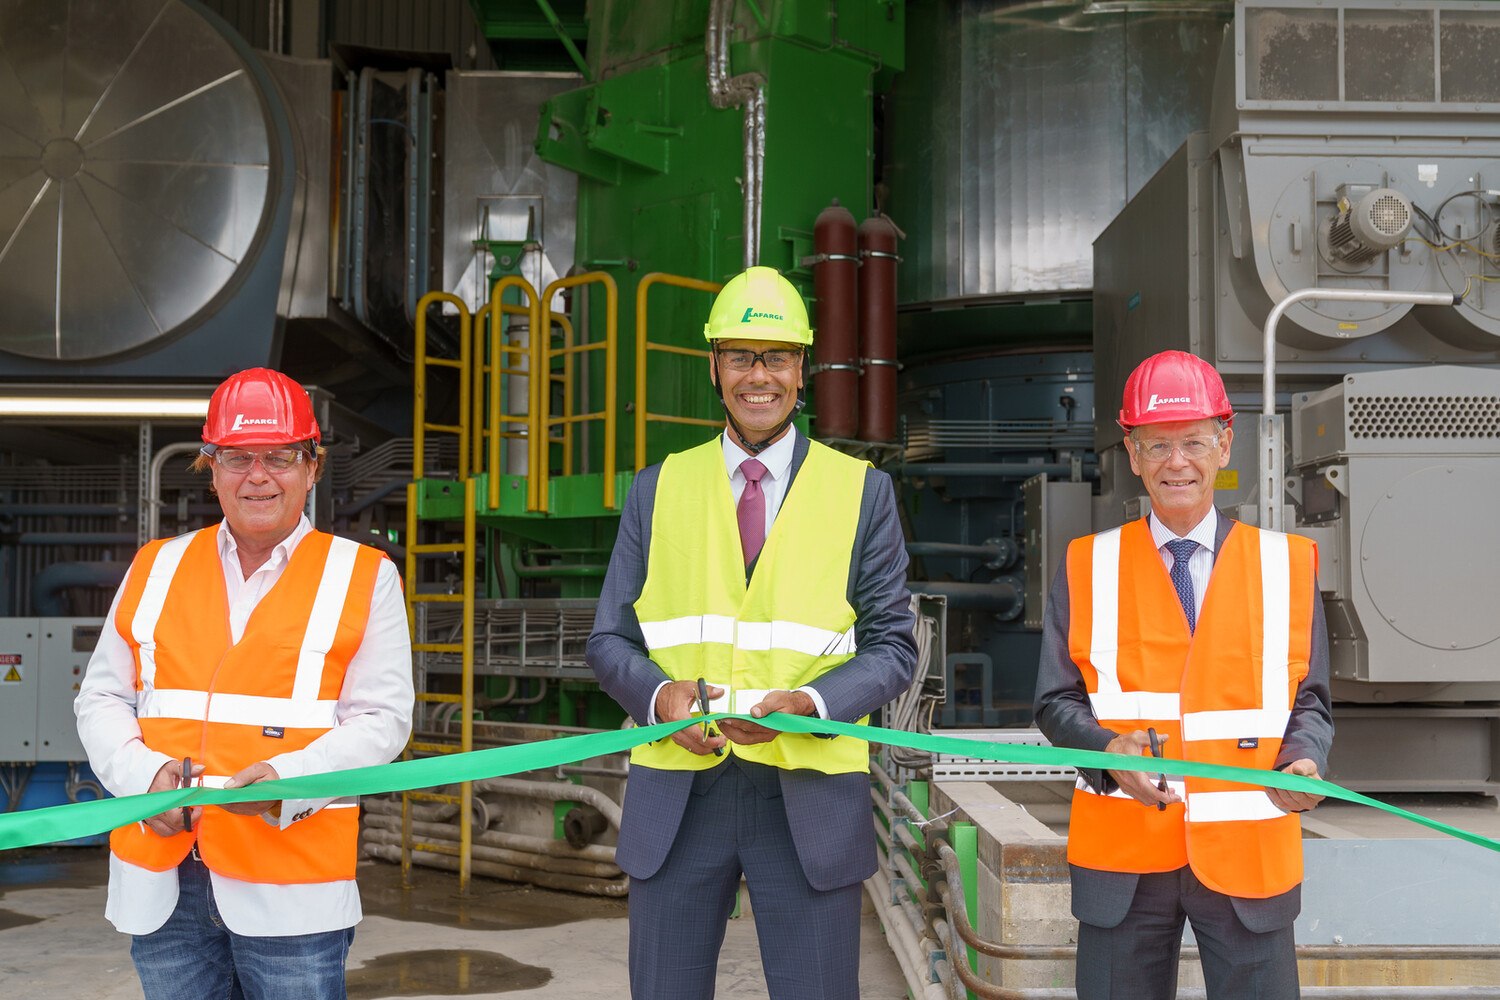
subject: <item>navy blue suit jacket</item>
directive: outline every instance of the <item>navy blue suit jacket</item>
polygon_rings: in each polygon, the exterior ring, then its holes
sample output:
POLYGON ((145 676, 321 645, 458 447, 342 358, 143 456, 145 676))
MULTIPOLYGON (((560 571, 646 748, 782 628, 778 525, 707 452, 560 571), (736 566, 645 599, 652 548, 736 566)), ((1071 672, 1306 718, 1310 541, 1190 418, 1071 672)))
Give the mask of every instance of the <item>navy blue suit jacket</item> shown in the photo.
MULTIPOLYGON (((1080 671, 1069 655, 1070 608, 1065 558, 1050 591, 1045 616, 1034 712, 1038 727, 1053 745, 1102 751, 1116 734, 1098 724, 1080 671)), ((1329 685, 1329 650, 1323 603, 1312 580, 1314 614, 1309 673, 1300 684, 1276 763, 1277 769, 1303 757, 1313 760, 1324 774, 1333 734, 1329 685)), ((1109 928, 1120 925, 1130 909, 1139 876, 1133 873, 1103 871, 1072 866, 1072 906, 1075 917, 1094 926, 1109 928)), ((1285 893, 1265 899, 1231 898, 1236 913, 1249 931, 1263 933, 1290 925, 1300 911, 1299 885, 1285 893)), ((1086 769, 1080 773, 1091 786, 1109 791, 1116 787, 1106 771, 1086 769)), ((1215 558, 1235 522, 1220 512, 1216 534, 1215 558)))
MULTIPOLYGON (((833 720, 851 722, 875 712, 912 684, 917 659, 910 596, 904 579, 908 562, 889 475, 870 468, 866 474, 845 595, 856 613, 856 655, 812 682, 833 720)), ((651 699, 667 675, 649 659, 634 608, 646 577, 659 464, 637 474, 627 499, 585 655, 601 686, 642 726, 650 719, 651 699)), ((779 770, 777 774, 796 851, 810 885, 822 891, 859 882, 873 874, 877 864, 868 776, 863 773, 828 775, 808 770, 779 770)), ((616 862, 631 877, 648 878, 659 869, 672 846, 694 781, 712 780, 713 772, 678 771, 636 766, 630 770, 616 862)), ((783 507, 795 497, 796 477, 808 453, 808 439, 797 435, 783 507)), ((811 551, 802 558, 828 558, 811 551)))

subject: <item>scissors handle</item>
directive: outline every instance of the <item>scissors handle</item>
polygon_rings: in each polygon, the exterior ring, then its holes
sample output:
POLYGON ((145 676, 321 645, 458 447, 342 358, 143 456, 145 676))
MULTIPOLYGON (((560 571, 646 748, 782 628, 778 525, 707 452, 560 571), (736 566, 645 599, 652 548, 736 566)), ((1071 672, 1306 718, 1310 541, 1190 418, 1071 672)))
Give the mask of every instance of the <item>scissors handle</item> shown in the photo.
MULTIPOLYGON (((710 714, 710 704, 707 692, 707 685, 704 677, 698 677, 697 682, 698 699, 701 714, 706 717, 710 714)), ((703 734, 705 738, 713 735, 709 724, 706 720, 703 724, 703 734)), ((716 757, 723 756, 722 748, 715 747, 713 751, 716 757)))
MULTIPOLYGON (((1161 758, 1162 754, 1160 739, 1154 728, 1148 728, 1147 733, 1150 745, 1150 750, 1153 757, 1161 758)), ((1160 773, 1157 789, 1163 792, 1167 790, 1167 781, 1164 773, 1160 773)), ((1166 807, 1165 803, 1157 802, 1157 811, 1165 811, 1166 807)))
MULTIPOLYGON (((184 758, 182 762, 181 783, 180 788, 192 788, 192 778, 193 764, 190 756, 184 758)), ((185 832, 193 833, 193 828, 190 807, 182 807, 181 813, 185 832)))

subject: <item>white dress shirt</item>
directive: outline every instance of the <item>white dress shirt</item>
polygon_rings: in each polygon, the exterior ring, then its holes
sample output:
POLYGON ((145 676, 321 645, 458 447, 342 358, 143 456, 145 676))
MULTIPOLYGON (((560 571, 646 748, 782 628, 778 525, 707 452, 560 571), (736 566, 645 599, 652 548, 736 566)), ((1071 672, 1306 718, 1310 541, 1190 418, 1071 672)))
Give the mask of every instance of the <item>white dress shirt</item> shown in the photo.
POLYGON ((772 526, 784 499, 795 447, 795 432, 789 431, 759 454, 754 456, 732 441, 727 429, 721 438, 726 467, 730 480, 732 496, 737 507, 748 481, 739 467, 750 458, 757 458, 767 470, 760 481, 765 501, 765 536, 769 538, 772 526))
MULTIPOLYGON (((349 664, 336 709, 337 726, 302 749, 274 756, 267 761, 282 779, 389 762, 399 754, 409 736, 413 703, 410 641, 403 595, 394 564, 382 559, 374 587, 365 637, 349 664)), ((113 626, 123 584, 115 597, 75 702, 79 732, 95 774, 110 793, 119 796, 144 793, 168 756, 145 747, 136 715, 135 663, 129 646, 113 626)), ((356 925, 363 914, 354 880, 288 885, 251 883, 211 872, 214 897, 226 927, 245 936, 285 936, 337 930, 356 925)), ((156 872, 125 862, 111 853, 106 917, 123 933, 146 934, 161 928, 173 911, 178 899, 177 870, 156 872)), ((276 546, 267 562, 246 578, 242 572, 235 540, 222 522, 217 537, 226 584, 232 642, 239 643, 251 611, 282 577, 292 551, 313 529, 305 515, 287 539, 276 546)), ((265 814, 266 821, 286 829, 306 810, 318 811, 332 800, 285 800, 279 821, 265 814)))
POLYGON ((1215 508, 1211 507, 1204 518, 1184 536, 1178 536, 1163 525, 1153 511, 1148 519, 1153 541, 1157 546, 1164 565, 1170 574, 1175 559, 1167 547, 1167 543, 1181 538, 1198 542, 1199 546, 1188 559, 1188 569, 1193 587, 1195 611, 1200 618, 1207 586, 1212 572, 1219 514, 1215 508))
MULTIPOLYGON (((765 502, 766 537, 768 540, 775 519, 784 500, 795 450, 796 432, 790 429, 780 438, 756 455, 751 455, 732 440, 727 428, 721 437, 726 470, 729 477, 733 500, 737 506, 748 482, 739 467, 743 462, 752 458, 758 459, 766 470, 760 482, 765 502)), ((807 693, 813 702, 818 716, 824 719, 829 718, 827 707, 820 693, 810 686, 796 689, 807 693)), ((656 724, 655 707, 657 697, 669 681, 663 681, 653 693, 647 724, 656 724)))

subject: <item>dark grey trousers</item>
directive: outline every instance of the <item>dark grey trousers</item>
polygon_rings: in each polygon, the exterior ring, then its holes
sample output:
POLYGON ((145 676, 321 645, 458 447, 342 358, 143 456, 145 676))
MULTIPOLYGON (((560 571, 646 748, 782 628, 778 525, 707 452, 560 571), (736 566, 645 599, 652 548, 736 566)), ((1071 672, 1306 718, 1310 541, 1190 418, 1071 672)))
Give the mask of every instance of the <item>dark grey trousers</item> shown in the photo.
POLYGON ((1118 926, 1107 929, 1080 922, 1078 939, 1076 985, 1079 1000, 1172 1000, 1176 997, 1179 952, 1185 919, 1190 920, 1200 951, 1209 1000, 1297 1000, 1300 996, 1292 926, 1265 933, 1251 932, 1240 920, 1229 897, 1204 887, 1188 866, 1173 872, 1141 875, 1129 912, 1118 926))
POLYGON ((696 780, 674 844, 661 869, 649 879, 632 879, 629 898, 631 991, 635 1000, 712 1000, 718 957, 742 873, 748 884, 770 1000, 858 1000, 859 930, 862 885, 858 883, 826 892, 813 889, 804 875, 789 828, 775 769, 732 759, 696 780))

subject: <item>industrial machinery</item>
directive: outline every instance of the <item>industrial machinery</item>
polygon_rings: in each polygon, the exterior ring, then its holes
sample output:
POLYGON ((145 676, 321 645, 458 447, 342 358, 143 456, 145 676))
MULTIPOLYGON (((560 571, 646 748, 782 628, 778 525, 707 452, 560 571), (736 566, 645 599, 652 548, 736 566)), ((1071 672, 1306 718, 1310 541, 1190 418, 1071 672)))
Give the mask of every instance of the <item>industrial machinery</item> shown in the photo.
POLYGON ((1500 29, 1496 14, 1467 4, 1346 2, 1328 5, 1241 0, 1215 79, 1209 129, 1193 134, 1099 238, 1095 258, 1095 440, 1103 476, 1095 526, 1119 524, 1141 490, 1129 469, 1113 416, 1126 373, 1146 354, 1169 347, 1191 351, 1217 364, 1239 412, 1230 467, 1220 473, 1219 500, 1252 521, 1267 508, 1320 544, 1319 583, 1328 617, 1338 733, 1330 776, 1350 786, 1388 790, 1500 790, 1493 702, 1500 694, 1492 653, 1498 637, 1487 603, 1497 581, 1491 552, 1500 540, 1488 511, 1496 491, 1500 433, 1500 263, 1491 246, 1500 190, 1493 175, 1500 150, 1500 89, 1485 66, 1500 29), (1252 419, 1272 378, 1278 391, 1271 405, 1291 415, 1287 469, 1264 468, 1270 437, 1252 419), (1394 301, 1406 293, 1438 293, 1446 307, 1394 301), (1278 317, 1272 358, 1265 357, 1263 327, 1278 317), (1335 289, 1325 298, 1309 293, 1276 311, 1282 300, 1303 289, 1335 289), (1285 495, 1269 495, 1265 483, 1285 483, 1285 495), (1367 299, 1334 298, 1353 288, 1367 299))

